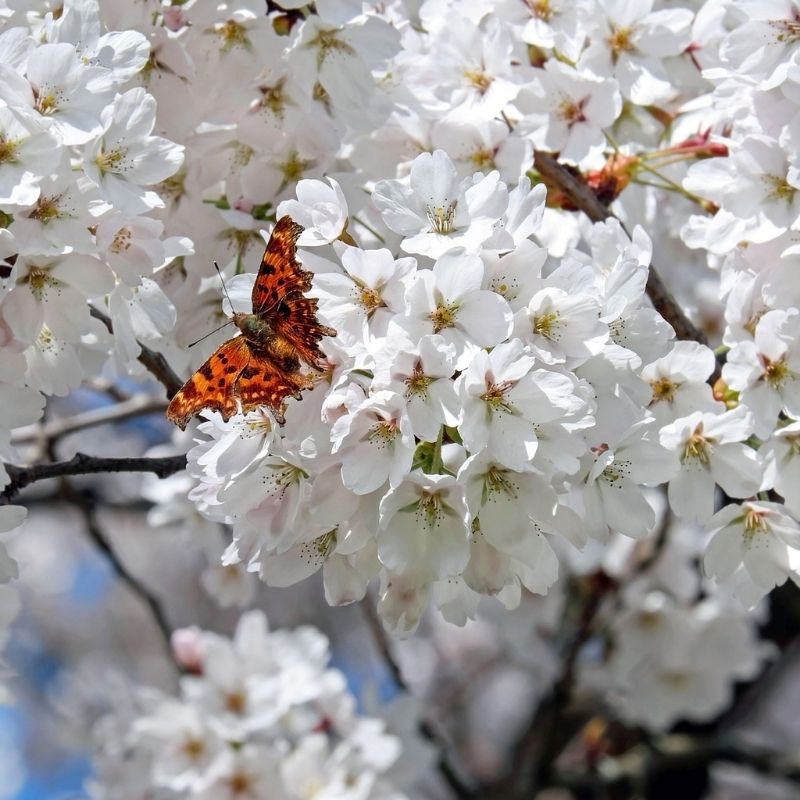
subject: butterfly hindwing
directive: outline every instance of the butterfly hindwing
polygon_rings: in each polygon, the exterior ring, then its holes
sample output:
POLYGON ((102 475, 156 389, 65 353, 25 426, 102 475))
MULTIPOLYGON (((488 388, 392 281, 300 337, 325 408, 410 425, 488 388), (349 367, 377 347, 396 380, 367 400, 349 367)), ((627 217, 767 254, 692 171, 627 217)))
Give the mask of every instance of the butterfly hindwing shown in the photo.
POLYGON ((296 292, 283 298, 279 305, 269 318, 270 325, 278 334, 291 343, 299 357, 315 369, 320 370, 320 362, 326 358, 319 346, 319 341, 324 336, 336 336, 336 330, 318 323, 317 314, 318 300, 296 292))
POLYGON ((310 379, 300 372, 287 372, 266 355, 252 350, 248 366, 241 372, 237 383, 236 392, 241 402, 243 412, 265 405, 269 407, 280 424, 284 422, 284 404, 287 397, 302 398, 301 389, 310 388, 310 379))
POLYGON ((225 421, 238 411, 235 390, 238 378, 250 361, 250 350, 244 337, 236 337, 222 344, 200 368, 190 378, 171 400, 166 413, 169 419, 183 429, 194 414, 206 408, 219 411, 225 421))
POLYGON ((303 292, 310 290, 312 274, 302 269, 296 259, 296 241, 304 229, 288 216, 283 216, 276 224, 273 230, 261 263, 252 294, 253 314, 269 314, 289 292, 303 292))

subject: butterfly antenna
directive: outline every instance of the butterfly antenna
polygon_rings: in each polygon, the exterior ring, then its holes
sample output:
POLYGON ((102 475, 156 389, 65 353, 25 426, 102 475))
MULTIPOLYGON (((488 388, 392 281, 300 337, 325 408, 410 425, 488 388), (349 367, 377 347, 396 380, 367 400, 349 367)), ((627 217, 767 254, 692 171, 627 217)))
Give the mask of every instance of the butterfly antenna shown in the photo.
POLYGON ((232 313, 234 313, 234 309, 232 301, 230 297, 221 271, 216 261, 213 262, 213 263, 221 281, 224 293, 230 304, 232 313))
POLYGON ((229 320, 217 328, 206 334, 202 337, 195 341, 189 344, 187 347, 190 348, 196 345, 233 322, 233 320, 229 320))

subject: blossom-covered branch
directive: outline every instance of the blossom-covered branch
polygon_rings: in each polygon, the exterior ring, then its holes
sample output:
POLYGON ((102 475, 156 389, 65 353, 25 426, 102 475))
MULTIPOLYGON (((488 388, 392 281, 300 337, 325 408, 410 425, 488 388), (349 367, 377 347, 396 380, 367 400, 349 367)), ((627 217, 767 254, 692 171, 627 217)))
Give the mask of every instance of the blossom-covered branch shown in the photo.
MULTIPOLYGON (((197 581, 219 605, 247 607, 259 582, 283 588, 320 573, 327 603, 340 606, 373 597, 391 670, 391 635, 422 637, 428 697, 481 647, 522 686, 517 749, 506 720, 481 742, 472 695, 431 721, 453 762, 474 765, 476 795, 502 781, 502 765, 514 760, 513 797, 557 780, 561 752, 590 774, 599 754, 636 749, 682 722, 723 726, 737 683, 755 680, 774 653, 758 604, 779 585, 800 582, 800 247, 800 116, 796 3, 641 0, 313 3, 248 1, 139 3, 15 0, 0 12, 0 481, 8 499, 37 479, 118 469, 151 471, 139 484, 148 525, 166 525, 202 562, 197 581), (52 435, 97 423, 82 389, 104 375, 116 397, 151 372, 171 395, 194 369, 206 376, 194 386, 192 430, 165 438, 163 425, 125 426, 159 452, 188 454, 150 459, 92 458, 24 467, 28 436, 40 418, 52 435), (286 252, 266 260, 277 294, 268 312, 256 299, 255 323, 269 344, 265 371, 224 362, 201 366, 249 312, 265 238, 283 215, 304 227, 298 243, 305 301, 289 288, 286 252), (286 403, 220 415, 209 400, 244 374, 251 397, 264 397, 305 359, 293 337, 273 336, 270 313, 325 332, 313 373, 298 380, 286 403), (579 684, 590 703, 580 704, 566 704, 579 684), (594 714, 599 706, 610 724, 597 733, 594 714), (612 195, 619 219, 602 205, 612 195)), ((227 790, 381 800, 401 798, 387 774, 398 746, 377 721, 359 722, 318 634, 271 635, 259 616, 244 616, 234 640, 194 631, 184 656, 196 673, 180 692, 106 725, 137 752, 131 761, 109 736, 89 793, 98 800, 120 793, 208 800, 227 790), (311 678, 269 693, 288 665, 311 678)), ((19 529, 26 510, 7 503, 0 508, 0 534, 19 529)), ((12 548, 0 543, 0 584, 17 578, 12 548)), ((0 644, 14 596, 0 590, 0 644)), ((416 747, 420 713, 412 712, 406 744, 416 747)), ((505 690, 480 708, 500 708, 505 690)))
MULTIPOLYGON (((548 186, 555 187, 570 199, 575 206, 594 222, 601 222, 615 215, 600 201, 594 191, 577 175, 560 164, 554 155, 537 149, 534 153, 534 166, 548 186)), ((646 287, 648 296, 656 309, 673 328, 678 339, 694 341, 706 345, 708 340, 705 335, 685 314, 661 278, 655 266, 650 264, 646 287)), ((719 372, 718 368, 714 373, 718 378, 719 372)))

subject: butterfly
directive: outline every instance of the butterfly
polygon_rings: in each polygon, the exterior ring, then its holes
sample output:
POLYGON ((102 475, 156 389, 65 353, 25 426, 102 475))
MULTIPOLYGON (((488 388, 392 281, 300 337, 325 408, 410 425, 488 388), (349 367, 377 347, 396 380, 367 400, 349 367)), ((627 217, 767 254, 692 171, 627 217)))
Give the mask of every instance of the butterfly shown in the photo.
POLYGON ((218 410, 225 421, 240 411, 244 413, 260 406, 268 406, 279 423, 283 425, 285 402, 288 397, 300 399, 302 390, 312 388, 314 378, 300 369, 303 362, 319 372, 323 370, 321 363, 325 357, 319 346, 322 337, 337 335, 335 330, 320 323, 317 318, 317 299, 304 296, 311 287, 312 273, 302 269, 296 258, 296 242, 304 228, 285 215, 275 225, 265 251, 252 293, 252 313, 234 313, 232 320, 242 334, 223 343, 173 397, 166 411, 167 418, 183 430, 193 415, 204 409, 218 410))

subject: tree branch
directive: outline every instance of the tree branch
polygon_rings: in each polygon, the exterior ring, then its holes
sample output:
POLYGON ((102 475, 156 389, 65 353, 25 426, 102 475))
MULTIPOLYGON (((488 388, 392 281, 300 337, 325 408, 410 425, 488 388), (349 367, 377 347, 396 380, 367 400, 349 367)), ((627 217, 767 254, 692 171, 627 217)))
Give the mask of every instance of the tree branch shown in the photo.
POLYGON ((577 792, 591 792, 604 797, 609 790, 632 792, 662 783, 665 776, 720 762, 732 763, 748 767, 763 774, 796 783, 800 782, 800 762, 794 754, 786 754, 765 749, 734 739, 713 736, 708 739, 689 737, 679 734, 674 734, 665 738, 663 745, 654 750, 642 746, 626 753, 624 758, 607 757, 607 769, 587 772, 562 771, 552 775, 550 786, 567 788, 577 792))
MULTIPOLYGON (((541 151, 534 151, 534 167, 542 177, 545 183, 558 188, 593 222, 600 222, 612 217, 618 219, 598 198, 590 187, 577 176, 558 162, 554 155, 541 151)), ((705 336, 684 313, 661 279, 655 267, 651 265, 649 269, 646 291, 654 307, 673 328, 678 339, 695 341, 707 345, 707 340, 705 336)), ((719 375, 719 365, 717 371, 710 381, 714 382, 719 375)))
POLYGON ((605 597, 616 588, 616 584, 601 571, 593 576, 579 607, 575 627, 572 634, 564 646, 560 672, 548 696, 542 700, 515 748, 508 787, 502 789, 498 796, 526 798, 534 797, 540 789, 547 785, 556 760, 565 742, 563 720, 572 697, 577 657, 593 631, 595 619, 605 597))
POLYGON ((132 418, 165 411, 166 405, 164 401, 151 395, 142 395, 131 397, 118 403, 90 410, 67 418, 55 420, 44 425, 38 423, 16 429, 12 434, 11 445, 42 441, 48 442, 87 428, 126 420, 132 418))
MULTIPOLYGON (((138 342, 141 349, 138 359, 165 388, 167 396, 170 400, 183 385, 184 381, 180 379, 167 362, 163 355, 138 342)), ((109 332, 113 334, 113 326, 110 318, 95 307, 90 307, 90 314, 103 323, 109 332)))
POLYGON ((97 457, 78 453, 70 460, 24 467, 8 464, 4 465, 11 479, 0 495, 7 503, 24 488, 32 483, 47 479, 74 475, 93 474, 105 472, 152 472, 162 479, 186 468, 186 456, 182 454, 163 457, 141 457, 127 458, 97 457))

